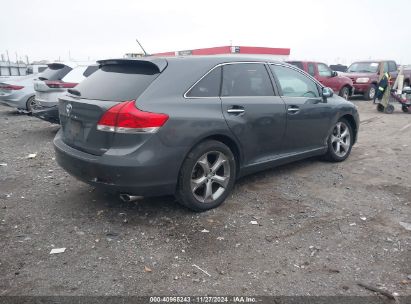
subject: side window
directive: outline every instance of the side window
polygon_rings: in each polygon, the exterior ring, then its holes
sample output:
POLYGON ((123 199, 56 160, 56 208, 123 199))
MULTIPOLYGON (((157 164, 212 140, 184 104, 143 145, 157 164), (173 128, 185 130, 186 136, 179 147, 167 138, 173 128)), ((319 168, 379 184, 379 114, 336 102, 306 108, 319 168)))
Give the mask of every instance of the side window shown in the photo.
POLYGON ((287 67, 275 65, 271 65, 270 67, 277 78, 282 91, 282 96, 295 97, 319 97, 319 92, 316 83, 301 73, 297 71, 287 67))
POLYGON ((389 72, 388 63, 386 60, 384 63, 384 72, 389 72))
POLYGON ((222 96, 273 96, 274 92, 273 87, 268 73, 264 65, 265 64, 242 63, 237 64, 228 64, 223 67, 223 79, 222 96))
POLYGON ((221 78, 221 66, 214 69, 198 82, 186 95, 188 97, 218 97, 220 92, 221 78))
POLYGON ((315 65, 312 63, 308 63, 308 73, 312 76, 314 77, 315 75, 315 65))
POLYGON ((396 62, 391 61, 389 62, 388 63, 388 70, 389 72, 393 72, 397 71, 397 67, 395 63, 396 62))
POLYGON ((329 67, 326 65, 322 63, 319 63, 318 66, 318 72, 320 76, 325 77, 331 77, 332 73, 329 67))

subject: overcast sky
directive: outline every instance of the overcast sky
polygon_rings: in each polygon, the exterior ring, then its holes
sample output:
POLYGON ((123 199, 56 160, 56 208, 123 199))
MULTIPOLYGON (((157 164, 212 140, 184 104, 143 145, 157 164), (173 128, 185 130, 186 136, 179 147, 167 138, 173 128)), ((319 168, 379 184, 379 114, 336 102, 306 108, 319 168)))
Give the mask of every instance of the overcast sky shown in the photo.
POLYGON ((401 63, 411 64, 411 0, 316 0, 308 1, 300 0, 264 1, 256 0, 238 1, 224 0, 183 1, 91 0, 15 0, 0 2, 0 54, 8 52, 13 61, 17 54, 22 57, 28 54, 30 61, 44 59, 55 60, 59 58, 66 60, 70 54, 74 60, 97 59, 112 57, 121 57, 128 52, 141 52, 135 41, 137 37, 149 53, 229 45, 238 45, 292 48, 290 58, 318 60, 329 64, 338 63, 349 64, 354 60, 383 58, 396 60, 401 63))

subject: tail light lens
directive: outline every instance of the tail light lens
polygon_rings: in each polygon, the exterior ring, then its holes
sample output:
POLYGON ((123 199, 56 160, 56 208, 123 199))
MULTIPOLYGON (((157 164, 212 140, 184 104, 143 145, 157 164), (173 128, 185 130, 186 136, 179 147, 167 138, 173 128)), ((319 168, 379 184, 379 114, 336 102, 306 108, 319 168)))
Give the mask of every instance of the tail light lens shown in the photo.
POLYGON ((145 112, 138 109, 135 105, 135 100, 120 103, 112 107, 106 112, 103 115, 98 122, 97 129, 101 131, 120 133, 155 133, 159 128, 165 124, 169 117, 168 115, 159 113, 145 112))
POLYGON ((10 85, 0 85, 0 89, 5 90, 19 90, 24 88, 24 86, 10 85))
POLYGON ((66 89, 70 88, 74 88, 78 83, 73 83, 58 81, 45 81, 45 83, 48 87, 53 88, 66 88, 66 89))

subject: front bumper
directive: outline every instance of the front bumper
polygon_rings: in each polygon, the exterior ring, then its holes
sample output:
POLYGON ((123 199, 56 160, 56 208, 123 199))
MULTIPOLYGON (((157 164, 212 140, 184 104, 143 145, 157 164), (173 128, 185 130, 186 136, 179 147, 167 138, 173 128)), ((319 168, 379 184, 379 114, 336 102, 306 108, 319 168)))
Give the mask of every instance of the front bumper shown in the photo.
POLYGON ((43 107, 39 106, 31 112, 31 115, 43 120, 56 124, 60 124, 59 117, 58 107, 57 106, 47 107, 43 107))
MULTIPOLYGON (((120 194, 121 193, 142 196, 152 196, 173 195, 175 192, 179 167, 176 161, 169 160, 175 155, 166 150, 158 149, 156 155, 151 160, 144 162, 139 162, 138 158, 146 154, 151 152, 153 145, 158 147, 158 142, 156 142, 133 157, 127 156, 110 155, 104 154, 100 156, 89 154, 73 148, 64 143, 61 136, 62 132, 60 129, 53 141, 57 163, 70 174, 80 180, 86 183, 109 192, 120 194), (167 155, 168 159, 163 156, 167 155)), ((181 155, 181 151, 174 151, 176 155, 181 155)))
POLYGON ((356 83, 352 86, 354 86, 354 94, 362 94, 366 93, 369 88, 372 85, 369 83, 356 83))

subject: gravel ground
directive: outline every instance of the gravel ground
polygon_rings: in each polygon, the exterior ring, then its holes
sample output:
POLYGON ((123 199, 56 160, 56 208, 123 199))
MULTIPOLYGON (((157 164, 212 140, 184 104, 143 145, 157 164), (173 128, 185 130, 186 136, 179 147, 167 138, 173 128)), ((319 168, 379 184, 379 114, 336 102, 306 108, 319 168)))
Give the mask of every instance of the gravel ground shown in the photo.
POLYGON ((311 159, 287 165, 241 179, 228 200, 220 208, 200 214, 193 213, 177 204, 172 197, 145 199, 137 203, 123 203, 115 197, 103 194, 69 176, 55 163, 52 140, 59 127, 15 112, 12 108, 0 106, 0 163, 7 163, 0 168, 0 295, 178 295, 233 294, 272 295, 373 295, 359 286, 360 282, 403 295, 411 295, 411 253, 411 233, 399 223, 411 223, 411 187, 410 183, 411 161, 411 115, 402 113, 398 106, 393 115, 378 113, 370 102, 356 100, 362 120, 358 142, 347 161, 337 164, 311 159), (49 255, 51 248, 67 247, 64 253, 49 255), (36 158, 28 159, 29 153, 37 153, 36 158))

